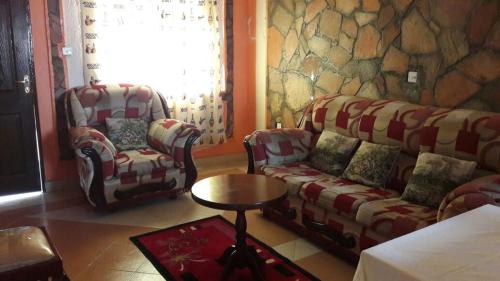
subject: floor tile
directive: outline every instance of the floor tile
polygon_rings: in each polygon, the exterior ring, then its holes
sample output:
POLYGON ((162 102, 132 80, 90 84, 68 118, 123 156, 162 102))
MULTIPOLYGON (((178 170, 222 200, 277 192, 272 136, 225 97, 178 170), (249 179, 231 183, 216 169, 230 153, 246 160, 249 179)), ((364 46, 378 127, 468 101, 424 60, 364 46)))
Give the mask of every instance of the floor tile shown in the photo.
POLYGON ((136 271, 136 272, 143 273, 157 274, 158 272, 151 262, 147 261, 146 261, 142 263, 136 271))
POLYGON ((277 251, 277 252, 289 259, 293 261, 299 260, 315 254, 322 250, 306 240, 300 238, 274 247, 272 248, 277 251))
POLYGON ((355 267, 347 263, 340 259, 335 256, 325 252, 322 252, 315 254, 299 260, 296 260, 295 263, 304 269, 312 273, 321 280, 336 281, 352 281, 355 271, 355 267))

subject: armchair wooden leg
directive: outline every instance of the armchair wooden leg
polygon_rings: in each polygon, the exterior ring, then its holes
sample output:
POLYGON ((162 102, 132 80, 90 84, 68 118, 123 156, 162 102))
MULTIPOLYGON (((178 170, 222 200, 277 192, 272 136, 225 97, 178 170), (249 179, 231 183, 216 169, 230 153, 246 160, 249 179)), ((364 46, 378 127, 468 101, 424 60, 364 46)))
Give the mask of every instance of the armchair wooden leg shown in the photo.
POLYGON ((53 279, 53 281, 70 281, 70 279, 65 272, 64 274, 63 272, 63 275, 59 277, 53 279))

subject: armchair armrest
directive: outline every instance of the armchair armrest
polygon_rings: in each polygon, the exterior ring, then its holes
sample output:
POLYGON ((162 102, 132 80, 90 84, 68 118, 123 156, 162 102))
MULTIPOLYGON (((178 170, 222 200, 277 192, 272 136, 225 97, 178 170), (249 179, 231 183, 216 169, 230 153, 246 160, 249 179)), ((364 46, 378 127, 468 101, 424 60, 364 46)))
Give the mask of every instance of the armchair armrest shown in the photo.
POLYGON ((101 160, 102 174, 103 179, 107 180, 112 178, 114 174, 114 168, 115 157, 117 152, 113 144, 106 137, 106 136, 97 130, 89 127, 75 127, 70 129, 70 141, 73 149, 77 150, 79 149, 83 151, 89 149, 94 150, 101 160))
POLYGON ((199 130, 195 126, 173 119, 159 119, 151 123, 148 133, 148 142, 152 147, 173 157, 174 161, 176 167, 183 169, 188 165, 187 162, 192 161, 191 151, 191 147, 195 140, 201 135, 199 130))
POLYGON ((101 160, 102 174, 103 179, 106 180, 113 178, 114 173, 115 169, 115 163, 116 149, 112 142, 103 134, 97 130, 89 127, 75 127, 70 129, 69 133, 70 137, 71 146, 75 149, 93 149, 97 154, 101 160))
POLYGON ((268 129, 266 130, 258 130, 245 137, 244 142, 249 157, 248 160, 248 173, 253 173, 257 171, 261 165, 278 165, 302 161, 308 157, 313 135, 311 132, 301 129, 268 129))
POLYGON ((438 222, 460 214, 487 204, 491 204, 500 206, 500 175, 492 175, 490 176, 482 177, 462 185, 451 192, 444 198, 440 205, 438 212, 438 222))

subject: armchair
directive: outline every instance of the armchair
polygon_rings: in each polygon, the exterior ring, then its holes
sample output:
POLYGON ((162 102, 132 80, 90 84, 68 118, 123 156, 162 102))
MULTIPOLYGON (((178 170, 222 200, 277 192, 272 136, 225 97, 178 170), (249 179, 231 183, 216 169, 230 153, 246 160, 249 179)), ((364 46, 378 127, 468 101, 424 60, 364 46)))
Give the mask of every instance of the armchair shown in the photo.
POLYGON ((71 89, 65 93, 66 114, 71 146, 75 151, 81 187, 91 205, 101 208, 117 205, 137 199, 161 196, 174 197, 189 190, 196 180, 197 172, 191 153, 192 146, 200 135, 199 131, 192 125, 171 118, 164 98, 148 86, 137 86, 125 84, 118 85, 101 85, 71 89), (106 135, 105 119, 109 117, 118 118, 140 118, 149 123, 146 148, 118 151, 106 135))

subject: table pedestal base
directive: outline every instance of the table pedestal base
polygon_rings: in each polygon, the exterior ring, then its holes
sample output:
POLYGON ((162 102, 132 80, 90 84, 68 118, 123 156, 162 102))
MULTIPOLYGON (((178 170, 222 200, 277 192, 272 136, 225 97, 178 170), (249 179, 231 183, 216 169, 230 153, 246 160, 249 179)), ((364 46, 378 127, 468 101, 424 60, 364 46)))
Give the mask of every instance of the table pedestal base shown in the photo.
POLYGON ((264 280, 262 273, 259 267, 264 262, 258 255, 254 247, 246 244, 246 220, 244 211, 237 211, 237 216, 235 228, 236 228, 236 245, 227 248, 217 262, 224 265, 224 270, 221 277, 221 280, 226 280, 229 275, 234 268, 243 268, 248 267, 252 274, 254 280, 264 280))

